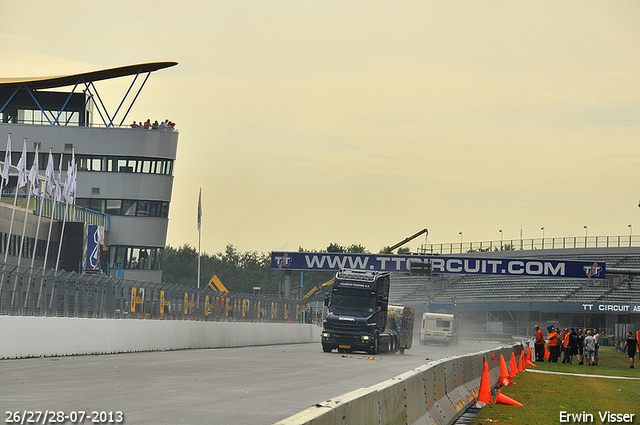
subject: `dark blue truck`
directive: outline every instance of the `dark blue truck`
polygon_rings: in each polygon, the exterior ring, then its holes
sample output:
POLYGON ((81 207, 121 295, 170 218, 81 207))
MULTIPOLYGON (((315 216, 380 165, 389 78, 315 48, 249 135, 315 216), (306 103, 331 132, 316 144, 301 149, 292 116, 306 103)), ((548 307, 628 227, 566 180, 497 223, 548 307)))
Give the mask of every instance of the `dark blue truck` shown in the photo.
POLYGON ((389 306, 388 301, 390 281, 390 274, 385 272, 342 269, 336 273, 332 289, 325 297, 325 305, 329 308, 329 312, 323 324, 322 339, 323 352, 331 352, 334 348, 341 352, 364 351, 370 354, 377 354, 379 350, 396 352, 411 347, 413 328, 413 309, 407 307, 389 306))

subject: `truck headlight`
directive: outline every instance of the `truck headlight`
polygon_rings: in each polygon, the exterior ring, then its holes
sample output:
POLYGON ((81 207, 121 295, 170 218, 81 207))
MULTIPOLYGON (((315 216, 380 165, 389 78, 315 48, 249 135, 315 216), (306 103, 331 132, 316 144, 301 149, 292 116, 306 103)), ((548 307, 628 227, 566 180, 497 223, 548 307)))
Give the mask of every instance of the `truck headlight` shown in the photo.
POLYGON ((331 335, 327 332, 323 332, 322 335, 322 337, 329 338, 330 336, 331 335))
POLYGON ((366 341, 370 339, 371 338, 367 335, 363 335, 365 336, 362 336, 362 340, 365 340, 366 341))

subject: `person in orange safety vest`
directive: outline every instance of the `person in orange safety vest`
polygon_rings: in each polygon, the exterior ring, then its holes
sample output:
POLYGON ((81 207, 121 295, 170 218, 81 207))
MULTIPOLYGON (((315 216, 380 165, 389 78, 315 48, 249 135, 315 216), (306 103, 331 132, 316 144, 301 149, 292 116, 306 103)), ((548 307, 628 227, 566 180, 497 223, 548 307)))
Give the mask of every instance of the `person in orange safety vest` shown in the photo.
POLYGON ((553 362, 556 363, 558 359, 559 352, 558 341, 558 334, 555 328, 551 328, 548 335, 549 350, 550 352, 549 362, 553 362))
POLYGON ((562 359, 562 363, 569 363, 569 337, 570 333, 569 333, 568 329, 565 329, 564 335, 562 341, 562 350, 563 354, 562 359))
POLYGON ((540 362, 544 361, 544 344, 545 344, 542 330, 540 330, 538 325, 535 325, 535 333, 536 331, 535 340, 535 353, 536 361, 540 362))

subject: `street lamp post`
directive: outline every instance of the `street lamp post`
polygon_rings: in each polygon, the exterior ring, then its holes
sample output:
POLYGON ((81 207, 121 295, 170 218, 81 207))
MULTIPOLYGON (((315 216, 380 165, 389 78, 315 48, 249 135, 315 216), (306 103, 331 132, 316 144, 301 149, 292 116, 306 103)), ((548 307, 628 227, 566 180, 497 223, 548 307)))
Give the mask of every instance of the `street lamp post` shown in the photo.
POLYGON ((545 233, 544 235, 545 228, 543 227, 541 227, 542 235, 542 249, 544 249, 544 243, 545 233))
POLYGON ((503 251, 503 233, 502 229, 499 229, 500 237, 501 238, 500 251, 503 251))
POLYGON ((632 225, 630 224, 628 224, 629 232, 629 247, 633 246, 632 245, 632 225))
POLYGON ((585 249, 587 246, 588 230, 588 229, 587 225, 584 226, 585 232, 585 249))
POLYGON ((463 232, 459 232, 460 238, 460 253, 462 253, 463 247, 463 232))

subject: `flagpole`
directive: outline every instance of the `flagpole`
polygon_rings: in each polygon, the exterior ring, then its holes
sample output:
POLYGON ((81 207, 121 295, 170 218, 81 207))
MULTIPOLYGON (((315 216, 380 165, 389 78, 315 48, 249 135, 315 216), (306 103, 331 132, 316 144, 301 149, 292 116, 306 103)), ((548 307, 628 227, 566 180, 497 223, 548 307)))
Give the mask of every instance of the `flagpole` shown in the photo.
MULTIPOLYGON (((31 262, 30 268, 33 269, 37 251, 38 239, 41 222, 42 217, 43 213, 44 201, 44 196, 40 196, 40 207, 38 217, 38 221, 36 229, 35 240, 33 252, 31 262)), ((40 143, 38 143, 36 149, 36 158, 38 154, 38 150, 40 143)), ((38 172, 36 167, 36 173, 35 178, 38 179, 38 172)), ((49 156, 50 155, 52 148, 50 148, 49 156)), ((49 183, 45 181, 45 186, 49 183)), ((46 186, 45 189, 46 191, 46 186)))
MULTIPOLYGON (((39 148, 40 144, 38 141, 36 144, 34 160, 29 173, 30 187, 26 209, 22 236, 20 253, 18 261, 18 266, 20 263, 22 254, 26 230, 26 225, 28 220, 28 216, 30 203, 31 193, 35 195, 39 187, 38 181, 39 171, 39 148)), ((39 214, 34 241, 34 247, 30 267, 30 276, 33 276, 32 272, 36 253, 41 217, 39 214)), ((23 314, 26 314, 30 291, 29 291, 32 279, 30 278, 27 283, 25 293, 23 307, 23 314)))
POLYGON ((56 264, 55 270, 58 272, 61 253, 62 244, 68 209, 69 201, 73 187, 73 175, 75 171, 73 168, 75 165, 75 157, 74 150, 72 150, 72 160, 68 168, 67 173, 67 177, 65 181, 65 190, 63 196, 65 199, 65 203, 64 214, 61 233, 60 237, 60 241, 57 255, 56 264))
POLYGON ((199 237, 198 244, 198 260, 197 281, 197 285, 198 289, 200 288, 201 256, 201 218, 202 214, 201 199, 201 187, 200 189, 198 203, 198 233, 199 237))
POLYGON ((8 234, 7 249, 5 250, 4 263, 7 263, 9 248, 11 244, 11 239, 13 224, 14 222, 15 210, 17 203, 18 187, 16 186, 14 197, 13 207, 12 212, 10 223, 9 231, 8 234))
MULTIPOLYGON (((5 250, 4 263, 7 263, 9 248, 11 241, 12 230, 14 221, 15 214, 15 210, 17 205, 17 200, 20 182, 21 175, 19 172, 18 180, 16 186, 14 197, 14 200, 8 235, 8 240, 7 249, 5 250)), ((26 161, 26 139, 25 137, 23 148, 23 156, 20 161, 26 161)), ((26 168, 26 162, 24 166, 26 168)))
MULTIPOLYGON (((21 261, 23 252, 26 230, 28 218, 31 195, 35 188, 34 181, 32 176, 32 172, 30 172, 30 183, 27 190, 28 194, 27 198, 27 202, 25 210, 25 215, 20 245, 20 249, 18 255, 18 266, 20 266, 21 261)), ((36 148, 35 152, 34 163, 32 166, 32 171, 37 165, 38 158, 37 160, 39 143, 36 143, 36 148)), ((26 168, 26 156, 25 158, 25 170, 26 168)), ((37 241, 37 235, 36 237, 36 243, 37 241)), ((37 176, 37 170, 36 173, 37 176)))
MULTIPOLYGON (((0 201, 1 203, 2 191, 6 181, 7 185, 9 181, 9 172, 11 164, 11 132, 8 133, 7 147, 5 152, 5 156, 4 167, 0 176, 0 201)), ((2 291, 2 287, 4 284, 6 269, 6 253, 8 250, 10 239, 10 233, 5 247, 4 245, 5 253, 5 260, 3 264, 2 273, 2 277, 0 281, 0 294, 2 291)))
POLYGON ((7 159, 11 157, 10 151, 11 147, 11 132, 8 133, 7 151, 5 154, 5 160, 4 167, 2 170, 0 178, 0 200, 1 202, 2 193, 3 187, 4 189, 5 175, 8 183, 8 178, 9 168, 12 164, 7 164, 7 159))
POLYGON ((56 210, 58 209, 59 193, 61 193, 60 182, 63 160, 63 153, 61 153, 60 156, 59 166, 57 178, 55 185, 53 189, 52 200, 52 207, 51 212, 50 223, 48 233, 47 242, 43 266, 43 275, 46 268, 49 250, 52 228, 53 223, 56 210))
MULTIPOLYGON (((15 298, 17 290, 18 281, 20 278, 19 269, 23 251, 26 227, 26 224, 28 220, 28 215, 31 192, 30 188, 27 187, 28 196, 27 199, 27 204, 25 210, 25 215, 19 249, 18 255, 17 268, 11 300, 11 310, 13 310, 15 298)), ((26 150, 27 146, 27 139, 25 136, 22 155, 18 166, 19 170, 18 180, 16 188, 16 195, 14 199, 14 213, 17 200, 17 195, 19 188, 27 184, 28 179, 26 174, 27 154, 26 150)), ((12 221, 13 219, 13 213, 12 215, 12 221)))
POLYGON ((63 236, 65 228, 67 214, 68 208, 68 201, 66 200, 65 199, 65 203, 63 219, 61 231, 59 244, 56 261, 54 269, 57 271, 59 270, 59 264, 63 239, 63 236))
MULTIPOLYGON (((17 200, 19 188, 18 186, 20 177, 18 177, 18 181, 15 189, 14 200, 9 230, 8 237, 7 249, 5 251, 4 263, 6 265, 8 257, 9 248, 11 244, 11 238, 13 225, 14 221, 15 211, 17 204, 17 200)), ((15 272, 16 270, 16 277, 12 294, 10 307, 12 315, 13 309, 13 305, 15 296, 15 292, 17 287, 17 282, 19 278, 19 267, 16 267, 15 272)), ((10 282, 7 283, 10 285, 10 282)), ((9 288, 9 286, 6 287, 9 288)))
MULTIPOLYGON (((2 191, 4 184, 9 182, 9 172, 11 164, 11 132, 8 133, 7 147, 5 152, 5 156, 4 167, 0 176, 0 201, 1 203, 2 191)), ((4 284, 5 279, 6 267, 6 255, 5 260, 3 264, 2 271, 2 277, 0 281, 0 293, 2 293, 2 288, 4 284)), ((10 233, 7 239, 7 243, 4 247, 6 253, 8 250, 10 239, 10 233)))

